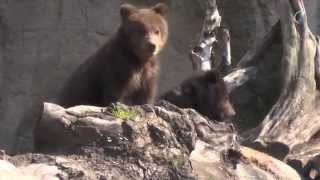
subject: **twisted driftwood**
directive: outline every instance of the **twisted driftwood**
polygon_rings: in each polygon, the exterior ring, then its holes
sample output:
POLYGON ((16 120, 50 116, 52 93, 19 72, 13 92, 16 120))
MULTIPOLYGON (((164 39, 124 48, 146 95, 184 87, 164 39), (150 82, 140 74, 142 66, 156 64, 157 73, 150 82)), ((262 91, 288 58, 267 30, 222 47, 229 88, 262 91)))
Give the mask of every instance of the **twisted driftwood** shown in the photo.
POLYGON ((264 120, 257 129, 257 141, 261 142, 264 144, 277 142, 288 146, 290 149, 296 145, 308 142, 320 129, 320 115, 318 111, 319 103, 318 92, 316 88, 315 77, 315 63, 317 42, 315 37, 310 31, 307 22, 307 18, 304 9, 304 4, 300 1, 293 1, 281 0, 277 2, 277 11, 280 17, 280 20, 284 50, 282 60, 282 90, 278 100, 264 120))
POLYGON ((225 28, 220 27, 221 21, 221 17, 217 7, 216 0, 209 0, 205 1, 198 1, 205 11, 205 15, 203 25, 200 33, 200 37, 198 42, 195 46, 190 52, 190 58, 192 65, 194 71, 205 71, 213 69, 215 67, 219 69, 222 74, 226 75, 224 79, 230 92, 236 88, 242 85, 249 80, 255 77, 257 73, 257 69, 254 67, 247 67, 236 69, 232 71, 231 64, 231 49, 230 44, 231 38, 229 30, 225 28), (214 43, 217 43, 219 47, 219 52, 214 52, 213 47, 214 43))
MULTIPOLYGON (((256 46, 248 52, 238 63, 236 67, 238 70, 244 68, 249 67, 256 72, 255 66, 259 61, 261 56, 268 47, 278 38, 282 38, 282 43, 283 49, 281 63, 281 91, 277 101, 273 106, 260 125, 255 129, 244 134, 247 143, 262 147, 268 152, 293 164, 298 162, 301 167, 296 169, 307 178, 315 179, 320 177, 320 172, 319 168, 320 160, 319 142, 320 118, 319 106, 320 101, 319 97, 320 77, 320 53, 319 38, 314 35, 309 28, 303 0, 276 0, 274 4, 279 17, 279 22, 275 24, 271 30, 258 40, 256 46)), ((219 25, 213 26, 208 25, 204 25, 200 38, 200 42, 210 42, 199 44, 191 53, 198 52, 198 56, 193 56, 193 62, 198 57, 198 66, 193 65, 195 70, 207 70, 205 64, 211 56, 204 52, 210 52, 211 44, 216 42, 217 38, 212 32, 214 38, 206 37, 204 32, 209 31, 213 28, 217 29, 219 25)), ((214 1, 214 7, 208 6, 206 17, 214 17, 212 11, 217 9, 214 1)), ((245 82, 256 76, 254 73, 241 80, 245 82)), ((231 75, 224 78, 227 82, 231 75)), ((245 76, 238 75, 241 79, 245 76)))

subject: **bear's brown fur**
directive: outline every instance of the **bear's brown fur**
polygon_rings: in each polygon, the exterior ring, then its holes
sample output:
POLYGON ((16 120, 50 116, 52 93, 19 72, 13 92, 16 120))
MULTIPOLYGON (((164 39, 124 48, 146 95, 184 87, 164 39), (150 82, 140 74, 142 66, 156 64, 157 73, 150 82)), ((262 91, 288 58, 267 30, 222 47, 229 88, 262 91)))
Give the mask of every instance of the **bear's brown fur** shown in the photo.
POLYGON ((190 78, 186 80, 179 86, 170 91, 163 94, 160 99, 166 100, 182 108, 192 108, 196 110, 200 113, 212 119, 220 121, 224 120, 227 118, 235 115, 235 111, 229 99, 229 95, 224 81, 218 72, 211 70, 212 71, 201 72, 190 78))
POLYGON ((160 3, 150 8, 137 8, 132 5, 126 4, 122 5, 120 9, 121 20, 121 24, 116 33, 99 51, 90 58, 81 66, 68 83, 61 96, 60 104, 68 107, 81 104, 97 105, 102 106, 118 101, 130 105, 136 105, 149 103, 153 103, 157 88, 158 64, 157 56, 164 46, 168 37, 168 25, 165 17, 167 8, 164 4, 160 3))

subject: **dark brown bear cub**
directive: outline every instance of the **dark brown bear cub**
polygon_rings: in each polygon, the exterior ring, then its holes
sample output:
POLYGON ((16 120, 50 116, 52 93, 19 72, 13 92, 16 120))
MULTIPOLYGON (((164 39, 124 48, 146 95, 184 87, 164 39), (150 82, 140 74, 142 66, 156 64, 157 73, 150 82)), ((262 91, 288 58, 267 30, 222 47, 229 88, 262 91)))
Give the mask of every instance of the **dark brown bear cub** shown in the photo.
POLYGON ((116 34, 94 55, 84 64, 79 69, 74 77, 70 81, 61 98, 62 100, 61 104, 65 106, 70 106, 82 104, 87 104, 104 106, 117 101, 130 105, 136 105, 149 103, 153 103, 157 89, 158 63, 157 56, 164 46, 168 37, 168 25, 165 17, 167 8, 164 4, 160 3, 150 8, 138 8, 128 4, 122 5, 120 9, 121 20, 121 24, 116 34))
POLYGON ((229 96, 226 85, 223 79, 217 71, 211 70, 212 71, 201 72, 197 74, 189 79, 185 80, 181 85, 170 91, 163 94, 160 98, 168 101, 182 108, 192 108, 196 110, 200 113, 212 119, 220 121, 224 120, 235 115, 235 111, 230 101, 229 96))

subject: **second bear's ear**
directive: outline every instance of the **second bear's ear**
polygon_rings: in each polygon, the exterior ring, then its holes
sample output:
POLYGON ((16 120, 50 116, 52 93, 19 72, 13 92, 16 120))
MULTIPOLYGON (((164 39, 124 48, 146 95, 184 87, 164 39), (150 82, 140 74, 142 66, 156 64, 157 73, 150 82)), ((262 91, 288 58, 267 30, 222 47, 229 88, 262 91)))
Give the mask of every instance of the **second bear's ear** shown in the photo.
POLYGON ((168 9, 167 5, 166 5, 163 3, 159 3, 155 5, 152 9, 157 13, 163 16, 166 16, 167 14, 168 9))
POLYGON ((122 4, 120 8, 120 14, 123 20, 124 19, 125 19, 132 14, 137 11, 137 8, 135 6, 128 4, 122 4))

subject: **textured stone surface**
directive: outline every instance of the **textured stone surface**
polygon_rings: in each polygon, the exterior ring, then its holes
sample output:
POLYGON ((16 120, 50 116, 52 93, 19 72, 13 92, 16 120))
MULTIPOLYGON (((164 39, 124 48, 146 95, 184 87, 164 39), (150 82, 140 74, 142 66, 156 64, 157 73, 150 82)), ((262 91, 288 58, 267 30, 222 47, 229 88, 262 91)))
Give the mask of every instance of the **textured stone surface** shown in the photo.
MULTIPOLYGON (((31 128, 39 114, 42 101, 55 101, 62 85, 75 69, 101 45, 116 28, 119 21, 118 8, 122 1, 114 0, 70 0, 66 1, 60 0, 52 0, 48 1, 36 0, 25 1, 17 0, 1 0, 0 5, 0 127, 0 147, 10 151, 30 150, 32 146, 30 142, 31 138, 31 128)), ((160 81, 161 92, 173 86, 191 74, 191 65, 188 58, 188 48, 196 38, 197 33, 201 25, 201 10, 195 1, 188 1, 178 0, 169 2, 170 8, 170 16, 171 34, 169 44, 163 55, 162 70, 160 81)), ((271 13, 267 11, 260 11, 259 7, 265 7, 266 0, 219 0, 218 4, 225 19, 225 24, 230 28, 232 36, 232 47, 233 59, 237 61, 254 42, 254 36, 268 28, 268 18, 263 21, 259 18, 271 13)), ((317 9, 320 5, 315 5, 317 0, 309 0, 308 3, 314 3, 311 7, 313 18, 309 21, 317 23, 317 9)), ((157 0, 130 0, 131 3, 140 4, 152 4, 157 0)), ((318 25, 313 25, 314 29, 318 29, 318 25)))
POLYGON ((33 179, 37 177, 46 180, 50 178, 65 180, 70 179, 156 179, 194 180, 223 179, 245 180, 250 179, 270 180, 281 179, 301 179, 296 171, 284 163, 268 155, 246 147, 240 146, 237 132, 232 124, 210 120, 191 109, 181 109, 165 101, 160 101, 156 105, 128 106, 121 104, 113 104, 109 107, 77 106, 66 109, 52 103, 45 103, 42 118, 38 121, 35 136, 35 140, 39 154, 29 153, 16 155, 11 157, 2 152, 0 159, 0 179, 14 179, 17 175, 18 179, 26 179, 29 175, 33 179), (51 154, 42 154, 44 151, 51 154))

